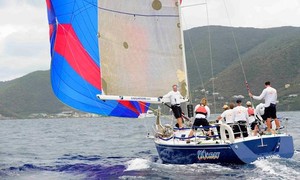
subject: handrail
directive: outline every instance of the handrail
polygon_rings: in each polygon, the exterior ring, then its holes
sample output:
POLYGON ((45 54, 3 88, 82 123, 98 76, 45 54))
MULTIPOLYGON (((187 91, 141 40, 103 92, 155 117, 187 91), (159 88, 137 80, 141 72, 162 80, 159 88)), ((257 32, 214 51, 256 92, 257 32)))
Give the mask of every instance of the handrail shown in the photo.
MULTIPOLYGON (((218 125, 215 125, 211 126, 194 126, 194 128, 204 129, 205 127, 205 129, 210 128, 216 128, 220 126, 218 125)), ((182 130, 193 129, 191 128, 179 128, 175 127, 172 129, 177 130, 182 130)))
MULTIPOLYGON (((194 135, 190 137, 186 137, 176 136, 173 134, 172 136, 168 138, 164 138, 160 136, 158 136, 158 138, 164 141, 168 141, 172 139, 176 139, 185 140, 195 138, 205 138, 210 137, 212 138, 219 137, 219 134, 208 136, 204 135, 206 136, 194 136, 194 135)), ((203 129, 212 128, 216 128, 220 126, 218 125, 214 125, 210 126, 194 126, 194 128, 203 129)), ((175 128, 177 127, 173 128, 173 130, 185 130, 194 129, 192 128, 175 128)))

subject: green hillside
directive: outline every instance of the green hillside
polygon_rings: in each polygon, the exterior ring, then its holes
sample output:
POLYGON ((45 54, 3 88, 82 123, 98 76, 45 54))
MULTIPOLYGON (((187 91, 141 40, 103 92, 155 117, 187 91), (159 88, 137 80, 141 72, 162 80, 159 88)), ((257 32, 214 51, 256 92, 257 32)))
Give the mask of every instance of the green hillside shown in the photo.
POLYGON ((36 71, 25 76, 11 81, 3 82, 0 88, 0 114, 7 117, 12 117, 21 118, 26 117, 32 113, 57 113, 63 111, 64 105, 57 100, 52 91, 50 84, 49 71, 36 71))
MULTIPOLYGON (((243 72, 233 37, 234 34, 239 53, 241 58, 246 78, 248 82, 250 89, 255 95, 259 95, 264 87, 264 81, 271 81, 272 86, 278 90, 279 110, 300 110, 300 69, 300 28, 292 27, 285 27, 265 29, 245 28, 233 28, 217 26, 201 27, 185 31, 185 44, 189 82, 193 103, 198 103, 199 99, 206 96, 213 107, 214 97, 216 104, 216 110, 220 112, 223 104, 227 102, 231 102, 235 100, 234 95, 244 95, 245 101, 249 100, 243 72), (212 69, 214 76, 214 86, 215 98, 212 94, 212 69), (211 43, 209 46, 209 38, 210 33, 211 43), (211 49, 212 59, 210 57, 210 45, 211 49), (205 89, 206 93, 200 90, 205 89), (299 96, 293 97, 297 93, 299 96)), ((4 82, 0 82, 0 114, 7 117, 24 118, 33 113, 45 113, 49 114, 58 113, 67 109, 53 94, 50 83, 49 71, 37 71, 20 78, 10 81, 4 82)), ((253 101, 257 104, 260 101, 253 101)))
MULTIPOLYGON (((196 63, 192 56, 187 56, 188 64, 187 62, 188 69, 192 69, 189 75, 190 84, 193 91, 197 90, 197 93, 192 93, 193 97, 198 98, 205 96, 203 93, 199 93, 201 89, 205 89, 210 92, 207 96, 213 103, 212 88, 212 82, 208 79, 212 77, 211 64, 213 61, 214 83, 215 92, 218 92, 216 104, 220 111, 223 103, 227 102, 234 101, 233 95, 241 95, 245 96, 245 100, 249 100, 242 67, 244 68, 246 78, 248 82, 250 89, 255 95, 259 95, 264 87, 264 81, 271 81, 272 86, 278 90, 279 100, 279 110, 300 110, 299 97, 291 98, 287 97, 291 94, 297 94, 300 90, 300 75, 299 71, 300 63, 300 28, 290 27, 286 27, 266 29, 242 28, 214 27, 210 27, 211 35, 219 36, 222 41, 218 42, 213 37, 211 43, 212 49, 212 62, 209 58, 209 49, 204 47, 205 41, 204 35, 193 43, 194 39, 191 44, 198 44, 197 52, 199 56, 196 63), (241 66, 233 40, 232 31, 235 36, 243 66, 241 66), (290 88, 285 88, 285 84, 290 84, 290 88), (203 79, 204 87, 202 86, 201 79, 203 79), (200 44, 201 38, 203 42, 200 44), (199 68, 196 70, 197 64, 199 68), (220 99, 221 96, 225 99, 220 99)), ((208 28, 197 28, 192 30, 193 33, 202 32, 208 28)), ((190 49, 186 45, 188 54, 192 54, 190 49)), ((253 102, 259 103, 257 100, 253 102)), ((208 43, 205 44, 209 47, 208 43)))

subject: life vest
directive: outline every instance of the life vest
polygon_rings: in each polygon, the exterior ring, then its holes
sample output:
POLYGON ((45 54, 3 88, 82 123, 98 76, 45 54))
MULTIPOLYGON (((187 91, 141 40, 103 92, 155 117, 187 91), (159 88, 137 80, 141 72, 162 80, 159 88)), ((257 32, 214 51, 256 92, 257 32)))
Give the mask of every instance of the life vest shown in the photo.
POLYGON ((200 105, 196 110, 196 114, 202 114, 206 116, 207 115, 207 111, 205 107, 206 106, 200 105))
POLYGON ((250 116, 254 116, 254 109, 250 107, 248 109, 248 115, 250 116))

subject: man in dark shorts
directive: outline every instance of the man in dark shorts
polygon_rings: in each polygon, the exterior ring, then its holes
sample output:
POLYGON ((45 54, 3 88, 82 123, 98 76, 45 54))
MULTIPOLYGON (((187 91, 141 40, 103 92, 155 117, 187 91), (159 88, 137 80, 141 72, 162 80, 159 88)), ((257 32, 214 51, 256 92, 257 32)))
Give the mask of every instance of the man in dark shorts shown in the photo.
POLYGON ((173 90, 168 93, 160 98, 168 98, 170 99, 171 107, 172 110, 174 115, 177 120, 177 125, 175 125, 179 128, 183 128, 182 111, 181 107, 180 106, 181 100, 182 102, 183 97, 179 91, 177 89, 177 85, 174 85, 172 86, 173 90))
MULTIPOLYGON (((197 130, 197 126, 198 127, 202 125, 205 128, 203 128, 206 132, 208 136, 211 136, 212 134, 209 127, 207 126, 210 126, 208 120, 207 120, 210 116, 210 109, 207 105, 207 101, 206 98, 202 98, 200 102, 195 108, 195 120, 193 124, 193 127, 190 132, 188 136, 188 137, 192 137, 194 133, 195 130, 197 130)), ((187 140, 187 143, 191 142, 189 141, 191 140, 187 140)))
POLYGON ((182 114, 182 110, 180 106, 181 105, 171 105, 172 113, 173 111, 174 116, 176 119, 181 118, 182 114))
POLYGON ((272 127, 271 126, 271 119, 275 119, 276 129, 279 129, 280 127, 280 123, 278 119, 277 120, 276 112, 277 94, 277 90, 272 87, 269 81, 266 82, 265 83, 265 88, 262 92, 260 96, 256 96, 252 95, 253 94, 249 92, 249 96, 253 98, 253 99, 260 100, 264 99, 265 101, 265 110, 264 115, 267 119, 266 121, 267 127, 267 131, 270 132, 272 127))

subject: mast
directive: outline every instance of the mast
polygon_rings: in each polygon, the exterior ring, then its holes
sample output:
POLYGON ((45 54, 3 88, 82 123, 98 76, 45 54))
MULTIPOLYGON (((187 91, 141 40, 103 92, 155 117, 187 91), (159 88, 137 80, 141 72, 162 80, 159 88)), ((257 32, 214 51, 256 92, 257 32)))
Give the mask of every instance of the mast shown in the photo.
POLYGON ((178 4, 179 16, 179 23, 181 35, 181 39, 182 45, 181 43, 182 51, 182 57, 184 66, 186 81, 186 87, 185 87, 187 92, 186 95, 187 98, 189 98, 189 94, 190 94, 188 78, 187 67, 185 51, 184 35, 182 23, 183 22, 181 12, 182 14, 181 9, 181 0, 178 0, 178 4))

